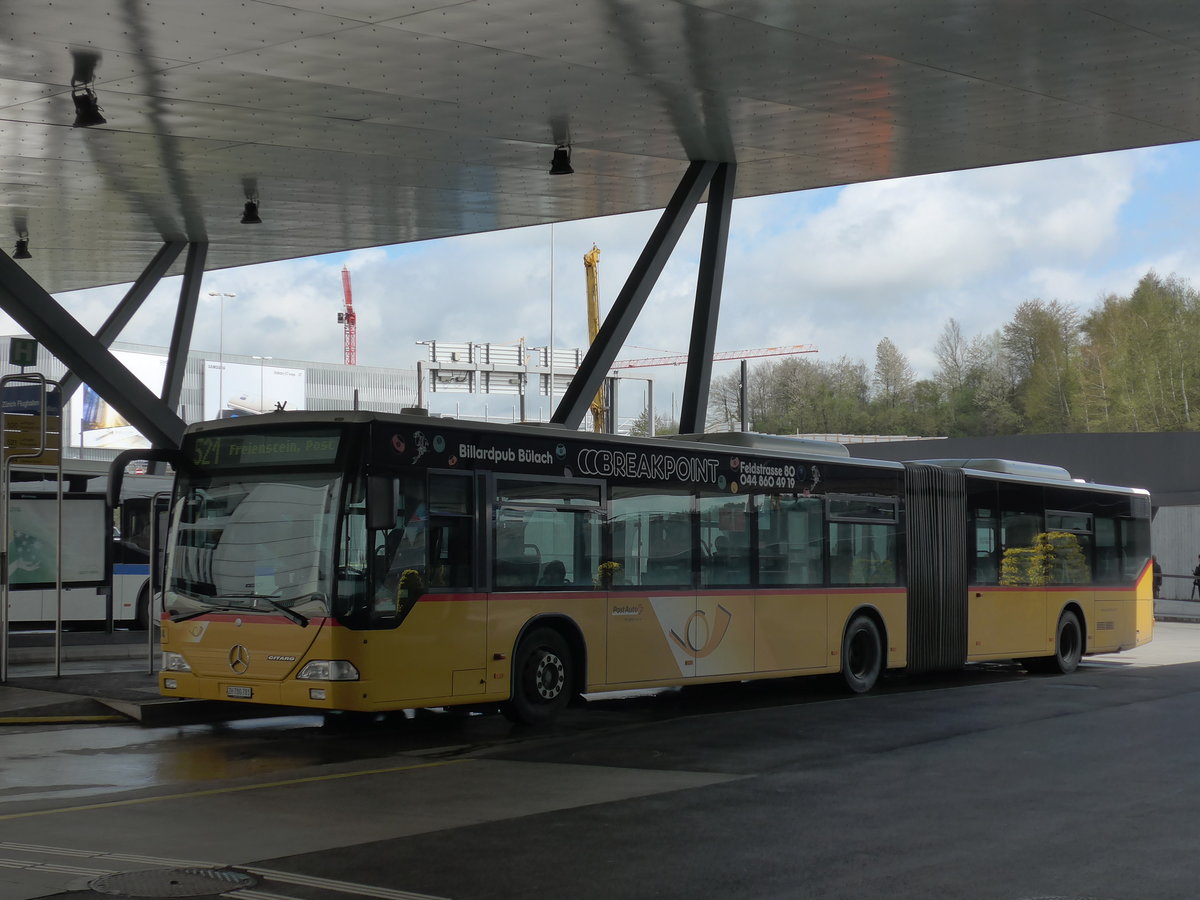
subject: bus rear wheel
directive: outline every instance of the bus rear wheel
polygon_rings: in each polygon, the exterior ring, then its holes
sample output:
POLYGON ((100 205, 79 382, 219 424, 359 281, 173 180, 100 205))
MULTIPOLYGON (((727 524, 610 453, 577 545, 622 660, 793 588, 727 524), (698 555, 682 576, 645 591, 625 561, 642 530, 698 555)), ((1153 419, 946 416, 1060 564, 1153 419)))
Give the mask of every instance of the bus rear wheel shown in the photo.
POLYGON ((136 602, 133 623, 133 627, 137 630, 145 630, 150 627, 150 620, 149 583, 147 582, 140 590, 136 602))
POLYGON ((867 615, 858 615, 851 620, 843 636, 841 659, 841 675, 846 686, 852 693, 866 693, 874 688, 883 670, 884 653, 882 635, 876 622, 867 615))
POLYGON ((1074 611, 1064 610, 1058 621, 1055 634, 1055 653, 1051 656, 1022 660, 1026 668, 1029 672, 1052 674, 1069 674, 1075 671, 1082 659, 1084 645, 1082 627, 1078 616, 1074 611))
POLYGON ((569 647, 560 633, 550 628, 540 628, 532 631, 521 640, 516 653, 513 670, 512 697, 506 709, 508 717, 521 724, 535 725, 547 723, 557 716, 568 704, 572 695, 572 664, 569 647))

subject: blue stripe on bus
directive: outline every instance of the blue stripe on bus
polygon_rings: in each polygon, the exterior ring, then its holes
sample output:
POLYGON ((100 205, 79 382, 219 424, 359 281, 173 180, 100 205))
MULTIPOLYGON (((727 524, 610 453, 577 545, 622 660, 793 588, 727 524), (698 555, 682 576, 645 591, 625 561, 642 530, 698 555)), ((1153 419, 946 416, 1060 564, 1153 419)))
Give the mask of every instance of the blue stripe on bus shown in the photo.
POLYGON ((149 563, 145 564, 113 564, 113 575, 140 575, 149 576, 149 563))

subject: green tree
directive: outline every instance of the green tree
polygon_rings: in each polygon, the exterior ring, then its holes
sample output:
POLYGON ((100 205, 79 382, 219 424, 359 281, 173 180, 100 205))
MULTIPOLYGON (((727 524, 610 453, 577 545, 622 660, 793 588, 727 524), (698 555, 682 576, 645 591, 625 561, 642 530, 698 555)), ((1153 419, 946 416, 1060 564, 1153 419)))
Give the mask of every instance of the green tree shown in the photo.
POLYGON ((1078 392, 1078 349, 1080 333, 1079 313, 1074 307, 1060 302, 1036 299, 1022 302, 1003 329, 1002 345, 1017 379, 1016 393, 1018 408, 1029 432, 1071 431, 1075 429, 1074 405, 1078 392))
POLYGON ((907 358, 891 340, 885 337, 876 345, 876 360, 872 375, 871 410, 873 422, 871 430, 877 433, 903 433, 912 430, 909 423, 912 418, 912 409, 915 374, 907 358))
POLYGON ((1183 430, 1197 427, 1195 408, 1200 379, 1194 335, 1200 333, 1200 301, 1195 290, 1185 281, 1173 276, 1164 280, 1151 271, 1143 277, 1129 297, 1110 295, 1082 320, 1085 395, 1089 428, 1109 430, 1183 430))
MULTIPOLYGON (((678 433, 679 423, 666 414, 657 414, 655 418, 655 435, 666 435, 678 433)), ((649 436, 649 413, 648 409, 644 409, 631 423, 627 433, 632 436, 649 436)))

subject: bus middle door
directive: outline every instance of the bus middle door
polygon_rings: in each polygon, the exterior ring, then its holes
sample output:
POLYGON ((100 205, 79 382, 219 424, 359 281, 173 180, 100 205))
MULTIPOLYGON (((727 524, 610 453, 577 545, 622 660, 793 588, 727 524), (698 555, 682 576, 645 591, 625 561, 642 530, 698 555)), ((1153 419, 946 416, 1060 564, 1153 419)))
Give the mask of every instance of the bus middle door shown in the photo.
POLYGON ((672 682, 696 676, 697 595, 693 562, 695 557, 691 510, 692 498, 687 492, 617 489, 613 490, 611 527, 615 570, 609 587, 608 646, 608 681, 614 685, 641 682, 672 682))

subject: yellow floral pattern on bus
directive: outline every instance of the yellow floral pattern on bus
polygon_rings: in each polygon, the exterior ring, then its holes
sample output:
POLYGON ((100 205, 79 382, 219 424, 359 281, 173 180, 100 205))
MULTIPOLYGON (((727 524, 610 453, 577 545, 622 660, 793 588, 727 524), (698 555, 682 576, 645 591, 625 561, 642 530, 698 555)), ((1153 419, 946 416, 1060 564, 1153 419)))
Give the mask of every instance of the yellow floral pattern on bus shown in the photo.
POLYGON ((1077 535, 1067 532, 1044 532, 1036 535, 1032 547, 1008 547, 1002 555, 999 584, 1007 586, 1036 586, 1090 583, 1091 576, 1086 558, 1077 535))

